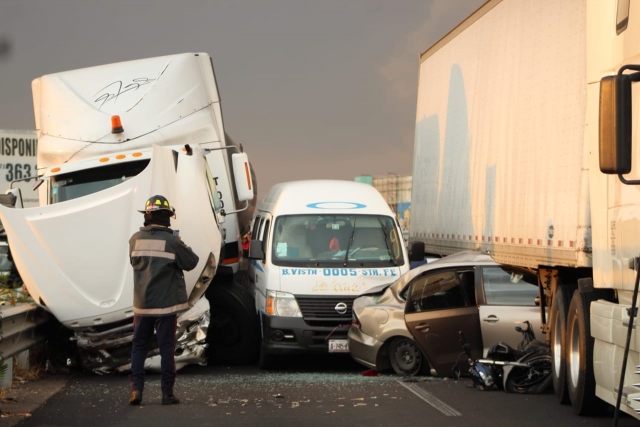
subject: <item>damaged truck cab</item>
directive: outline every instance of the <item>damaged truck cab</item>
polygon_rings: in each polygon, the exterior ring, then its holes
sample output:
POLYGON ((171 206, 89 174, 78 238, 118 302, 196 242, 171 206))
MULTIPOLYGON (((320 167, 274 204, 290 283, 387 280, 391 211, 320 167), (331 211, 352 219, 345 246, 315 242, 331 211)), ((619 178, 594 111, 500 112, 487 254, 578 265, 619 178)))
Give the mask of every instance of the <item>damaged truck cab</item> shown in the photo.
MULTIPOLYGON (((227 156, 220 104, 211 59, 204 53, 188 53, 99 66, 42 76, 32 83, 38 142, 37 162, 39 207, 20 209, 0 207, 0 218, 5 226, 14 261, 29 292, 38 304, 52 313, 61 324, 73 331, 84 368, 100 373, 129 369, 133 308, 133 276, 128 253, 128 239, 144 222, 139 210, 150 195, 163 194, 176 206, 177 215, 171 224, 200 257, 198 267, 185 273, 190 309, 179 316, 176 355, 177 369, 189 363, 205 363, 209 320, 209 303, 203 294, 222 265, 225 213, 234 214, 234 209, 224 210, 216 180, 233 189, 235 198, 240 201, 249 201, 254 198, 248 157, 234 146, 232 154, 227 156)), ((154 348, 147 359, 147 368, 159 366, 159 353, 154 348)))

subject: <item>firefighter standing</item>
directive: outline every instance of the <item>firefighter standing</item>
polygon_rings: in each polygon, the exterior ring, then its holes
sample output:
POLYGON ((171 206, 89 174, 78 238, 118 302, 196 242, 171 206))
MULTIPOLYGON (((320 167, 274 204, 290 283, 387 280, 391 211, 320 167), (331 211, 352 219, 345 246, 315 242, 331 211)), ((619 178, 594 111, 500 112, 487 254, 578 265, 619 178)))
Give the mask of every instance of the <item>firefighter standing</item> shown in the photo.
POLYGON ((177 313, 189 309, 183 270, 189 271, 196 267, 199 257, 170 228, 170 218, 175 217, 175 210, 164 196, 158 195, 147 200, 144 211, 138 211, 144 214, 144 226, 129 239, 130 261, 134 271, 134 332, 132 346, 130 379, 132 387, 132 392, 129 402, 130 406, 141 404, 144 385, 144 362, 147 356, 147 350, 155 329, 161 357, 161 371, 162 405, 179 404, 173 392, 176 375, 174 353, 176 335, 177 313))

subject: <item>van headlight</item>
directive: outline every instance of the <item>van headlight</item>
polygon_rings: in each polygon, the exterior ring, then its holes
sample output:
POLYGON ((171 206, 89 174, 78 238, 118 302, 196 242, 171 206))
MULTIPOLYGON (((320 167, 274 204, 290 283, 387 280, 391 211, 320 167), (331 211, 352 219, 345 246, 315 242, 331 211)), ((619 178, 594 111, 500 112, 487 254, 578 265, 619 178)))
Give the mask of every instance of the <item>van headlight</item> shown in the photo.
POLYGON ((292 294, 283 292, 271 291, 267 291, 266 310, 266 314, 285 317, 302 317, 302 315, 296 300, 292 294))

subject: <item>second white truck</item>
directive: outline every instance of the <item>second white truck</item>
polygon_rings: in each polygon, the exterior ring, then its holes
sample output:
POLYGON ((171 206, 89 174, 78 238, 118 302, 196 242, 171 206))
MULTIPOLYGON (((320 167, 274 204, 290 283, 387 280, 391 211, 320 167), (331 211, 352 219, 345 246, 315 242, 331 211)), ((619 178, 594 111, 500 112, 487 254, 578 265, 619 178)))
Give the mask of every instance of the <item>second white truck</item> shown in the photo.
POLYGON ((490 0, 470 17, 421 55, 416 119, 410 240, 424 242, 427 252, 445 255, 464 249, 481 249, 501 263, 529 269, 538 276, 543 330, 552 351, 554 389, 559 402, 570 403, 577 414, 598 413, 611 404, 640 419, 640 390, 636 366, 640 364, 640 339, 630 315, 635 317, 640 249, 640 200, 638 196, 640 148, 637 117, 638 95, 640 44, 640 9, 628 0, 490 0))

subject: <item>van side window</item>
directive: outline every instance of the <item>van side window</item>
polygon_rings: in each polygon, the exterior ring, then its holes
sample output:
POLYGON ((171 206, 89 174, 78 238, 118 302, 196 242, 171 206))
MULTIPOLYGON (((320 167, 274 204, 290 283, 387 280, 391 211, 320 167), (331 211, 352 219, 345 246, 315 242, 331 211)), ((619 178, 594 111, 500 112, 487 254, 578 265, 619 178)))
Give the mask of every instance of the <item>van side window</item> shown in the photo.
POLYGON ((262 248, 264 253, 266 253, 266 246, 268 239, 270 223, 270 220, 267 219, 264 224, 263 230, 261 234, 262 238, 262 248))
POLYGON ((257 240, 259 236, 258 233, 261 217, 259 216, 257 216, 254 221, 254 222, 251 234, 252 235, 252 239, 257 240))
POLYGON ((258 240, 262 241, 263 239, 263 229, 262 227, 265 219, 263 216, 260 220, 258 227, 258 231, 256 236, 256 240, 258 240))

